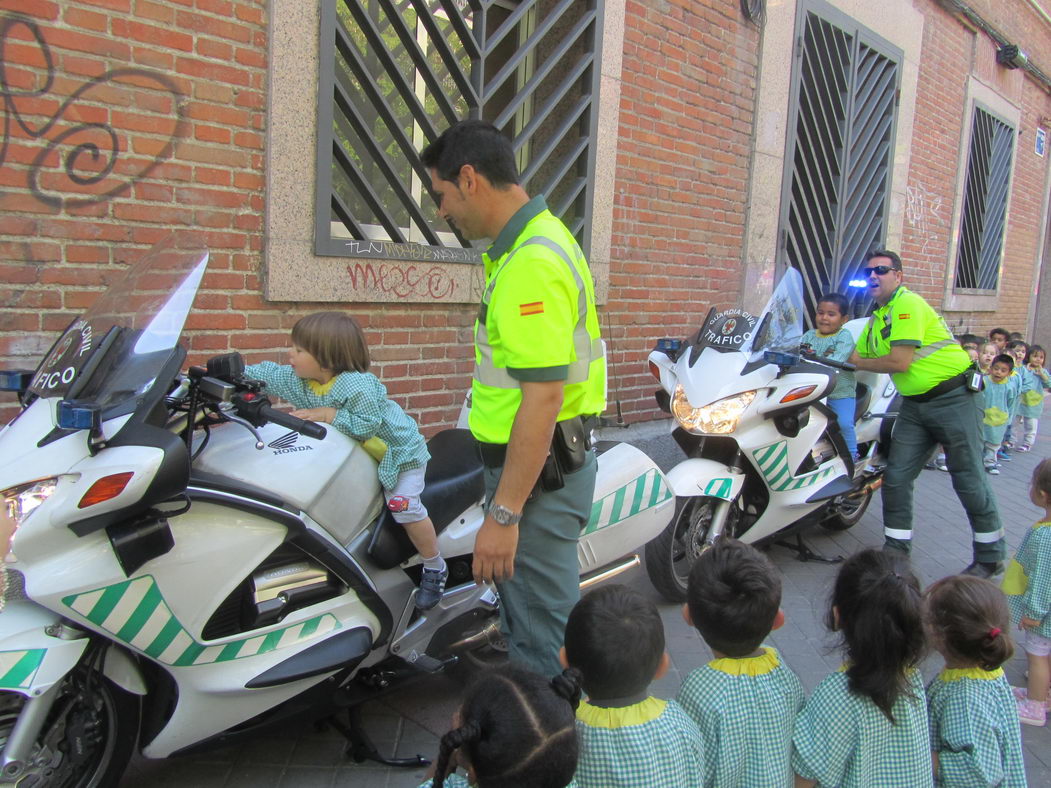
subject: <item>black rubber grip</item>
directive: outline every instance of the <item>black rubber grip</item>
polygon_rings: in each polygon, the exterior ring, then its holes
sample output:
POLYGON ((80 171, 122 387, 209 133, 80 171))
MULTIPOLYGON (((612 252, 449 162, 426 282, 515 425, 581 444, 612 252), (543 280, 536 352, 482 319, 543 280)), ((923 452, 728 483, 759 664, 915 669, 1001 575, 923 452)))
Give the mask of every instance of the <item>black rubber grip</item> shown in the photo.
POLYGON ((305 436, 319 440, 323 439, 327 434, 327 430, 323 425, 294 416, 286 412, 275 409, 269 406, 263 406, 260 410, 260 414, 266 420, 295 431, 305 436))

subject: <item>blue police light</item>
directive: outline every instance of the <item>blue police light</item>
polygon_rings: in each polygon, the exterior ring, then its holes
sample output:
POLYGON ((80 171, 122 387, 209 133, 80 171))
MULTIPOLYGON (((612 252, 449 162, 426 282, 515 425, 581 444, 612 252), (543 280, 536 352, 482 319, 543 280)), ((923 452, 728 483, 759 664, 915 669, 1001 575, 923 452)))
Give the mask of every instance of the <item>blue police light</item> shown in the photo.
POLYGON ((793 366, 799 362, 799 356, 787 353, 772 351, 764 351, 763 358, 765 362, 776 365, 780 367, 788 367, 793 366))
POLYGON ((665 338, 661 338, 657 340, 656 350, 668 354, 672 354, 676 353, 681 349, 682 343, 682 339, 665 338))
POLYGON ((4 391, 22 393, 28 389, 33 373, 32 371, 26 370, 0 370, 0 391, 4 391))
POLYGON ((867 288, 868 284, 867 280, 861 279, 853 279, 848 282, 848 287, 857 288, 867 288))
POLYGON ((96 403, 76 400, 61 400, 58 405, 57 423, 59 428, 69 430, 88 430, 95 431, 101 426, 100 408, 96 403))

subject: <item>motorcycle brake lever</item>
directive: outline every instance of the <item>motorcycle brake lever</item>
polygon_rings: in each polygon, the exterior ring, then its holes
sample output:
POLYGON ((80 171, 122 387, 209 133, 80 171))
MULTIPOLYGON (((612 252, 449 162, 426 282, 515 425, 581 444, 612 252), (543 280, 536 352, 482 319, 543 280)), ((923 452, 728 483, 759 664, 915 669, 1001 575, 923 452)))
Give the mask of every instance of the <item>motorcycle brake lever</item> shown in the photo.
POLYGON ((262 440, 256 428, 248 421, 238 416, 232 414, 229 410, 223 409, 223 415, 227 420, 242 426, 250 432, 255 437, 255 446, 256 450, 264 450, 265 444, 262 440))

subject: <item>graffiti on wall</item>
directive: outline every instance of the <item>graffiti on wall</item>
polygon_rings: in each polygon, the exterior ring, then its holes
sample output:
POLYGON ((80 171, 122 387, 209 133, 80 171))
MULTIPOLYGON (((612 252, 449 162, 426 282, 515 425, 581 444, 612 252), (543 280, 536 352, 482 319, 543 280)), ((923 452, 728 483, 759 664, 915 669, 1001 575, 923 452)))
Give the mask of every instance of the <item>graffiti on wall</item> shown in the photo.
POLYGON ((461 267, 461 272, 466 274, 466 278, 453 276, 448 266, 419 266, 408 263, 364 263, 347 264, 346 269, 352 289, 359 293, 378 292, 392 299, 417 301, 423 299, 454 302, 473 301, 480 298, 483 285, 481 266, 461 267))
POLYGON ((936 232, 944 231, 948 223, 942 213, 944 199, 939 195, 931 194, 925 186, 919 184, 907 186, 906 221, 916 232, 920 240, 920 249, 922 253, 926 253, 933 236, 936 232))
POLYGON ((77 83, 58 73, 54 54, 37 22, 17 14, 0 16, 0 105, 3 117, 0 133, 0 169, 18 166, 25 171, 25 186, 38 201, 53 207, 77 207, 103 202, 125 193, 170 156, 183 132, 184 112, 176 82, 157 70, 135 67, 115 68, 77 83), (17 58, 8 59, 9 52, 18 52, 17 58))

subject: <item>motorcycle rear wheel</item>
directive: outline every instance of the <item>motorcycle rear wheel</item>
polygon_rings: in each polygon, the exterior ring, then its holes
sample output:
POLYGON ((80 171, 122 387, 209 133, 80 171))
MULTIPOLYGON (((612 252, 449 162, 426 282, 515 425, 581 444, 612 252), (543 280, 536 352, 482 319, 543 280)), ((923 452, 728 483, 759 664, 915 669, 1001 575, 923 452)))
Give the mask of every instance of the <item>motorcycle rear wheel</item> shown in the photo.
POLYGON ((707 547, 706 541, 718 499, 707 497, 677 498, 675 516, 662 533, 645 546, 645 567, 651 582, 659 593, 670 602, 681 603, 686 600, 687 581, 693 564, 707 547))
POLYGON ((867 509, 873 494, 871 490, 862 496, 856 498, 837 501, 834 505, 836 513, 820 522, 821 526, 830 531, 845 531, 857 524, 867 509))
MULTIPOLYGON (((18 779, 18 785, 45 788, 106 788, 117 785, 134 751, 137 741, 139 714, 139 699, 96 673, 85 681, 85 671, 78 671, 66 678, 28 759, 29 763, 18 779)), ((26 699, 18 693, 0 692, 0 749, 5 746, 26 699)))

